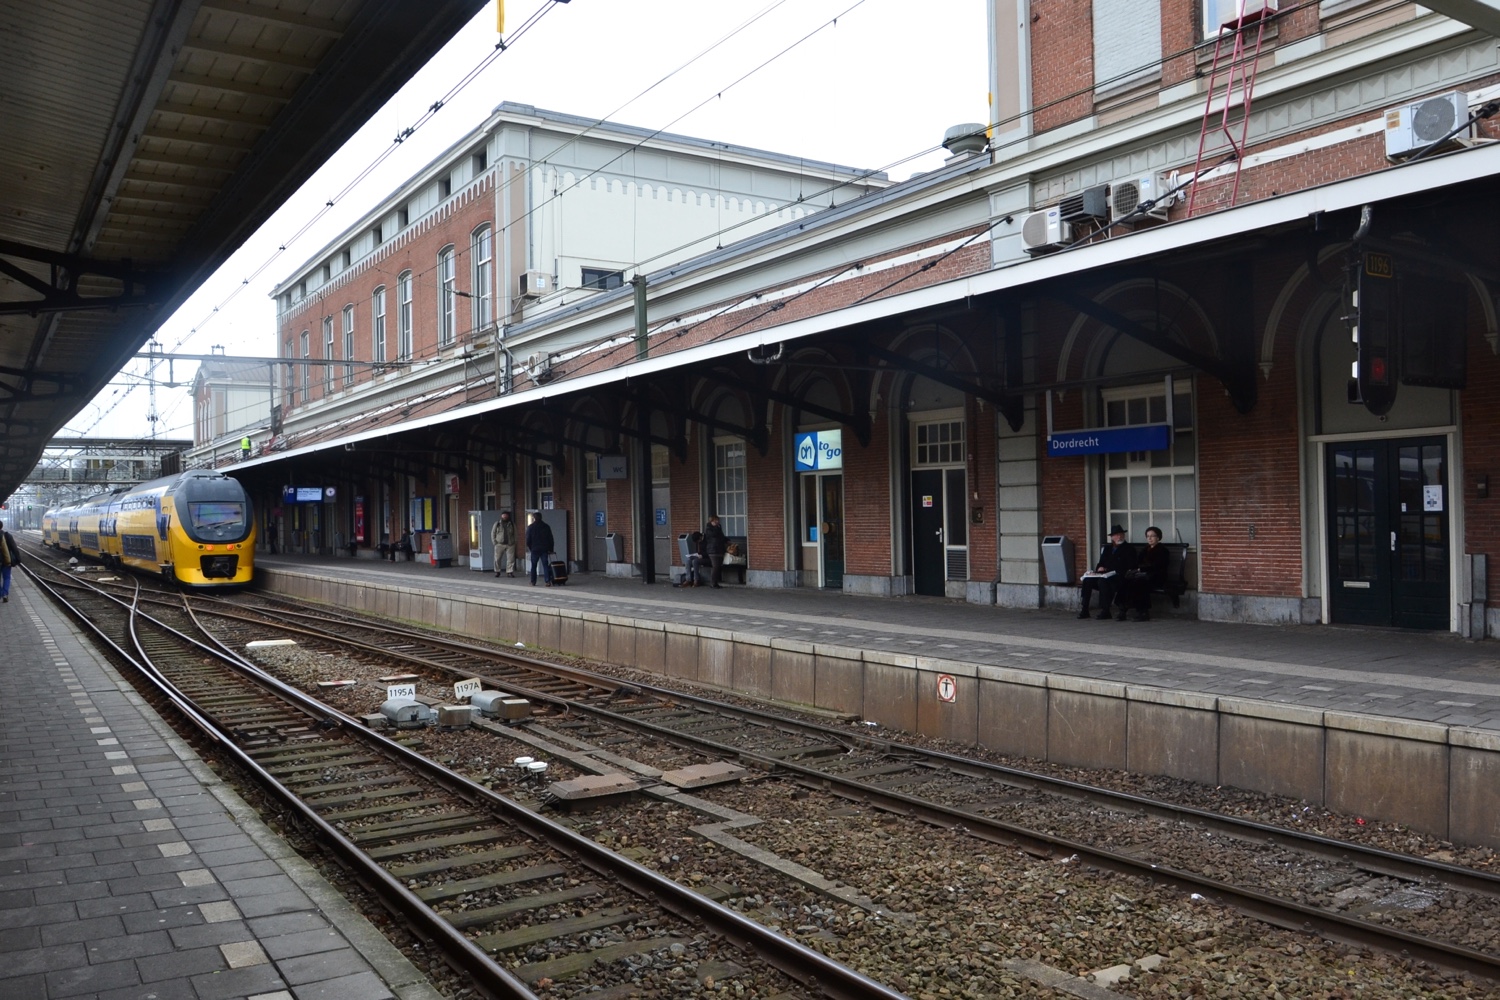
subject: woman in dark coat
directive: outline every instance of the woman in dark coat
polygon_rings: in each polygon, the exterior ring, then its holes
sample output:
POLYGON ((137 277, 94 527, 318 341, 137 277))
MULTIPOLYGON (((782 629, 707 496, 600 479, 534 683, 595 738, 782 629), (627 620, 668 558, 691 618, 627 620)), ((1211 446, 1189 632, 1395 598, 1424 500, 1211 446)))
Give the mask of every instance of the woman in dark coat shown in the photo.
POLYGON ((722 568, 727 547, 727 538, 722 529, 719 517, 715 515, 710 517, 703 533, 703 550, 711 565, 711 587, 719 589, 721 584, 722 568))

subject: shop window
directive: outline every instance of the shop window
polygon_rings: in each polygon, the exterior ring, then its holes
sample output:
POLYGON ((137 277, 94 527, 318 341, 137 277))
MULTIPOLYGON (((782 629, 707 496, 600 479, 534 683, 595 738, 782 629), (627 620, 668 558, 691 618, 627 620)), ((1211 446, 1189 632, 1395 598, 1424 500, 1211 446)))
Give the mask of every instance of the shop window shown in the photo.
MULTIPOLYGON (((1186 387, 1175 390, 1172 415, 1173 439, 1169 447, 1159 451, 1121 453, 1105 456, 1108 523, 1126 526, 1130 542, 1143 542, 1146 527, 1154 524, 1162 529, 1164 541, 1197 545, 1196 452, 1192 393, 1186 387)), ((1119 427, 1166 423, 1167 417, 1165 386, 1107 390, 1103 395, 1105 427, 1119 427)))
POLYGON ((715 512, 720 518, 725 535, 748 537, 746 447, 744 440, 731 439, 716 442, 714 468, 715 512))

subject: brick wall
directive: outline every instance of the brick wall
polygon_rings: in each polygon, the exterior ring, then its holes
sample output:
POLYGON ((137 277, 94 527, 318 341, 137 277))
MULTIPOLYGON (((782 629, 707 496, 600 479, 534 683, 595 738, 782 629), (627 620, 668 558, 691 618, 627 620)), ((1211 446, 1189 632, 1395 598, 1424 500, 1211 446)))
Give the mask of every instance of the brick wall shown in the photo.
POLYGON ((748 522, 747 536, 749 568, 759 570, 786 570, 785 452, 782 439, 786 432, 783 408, 776 407, 771 425, 769 446, 764 456, 752 445, 746 447, 747 498, 748 522))
POLYGON ((1488 571, 1491 580, 1488 607, 1500 606, 1500 588, 1495 582, 1500 576, 1500 419, 1496 415, 1495 400, 1500 398, 1500 360, 1485 337, 1483 314, 1471 290, 1468 311, 1468 370, 1467 387, 1460 395, 1464 481, 1451 483, 1449 488, 1463 499, 1465 516, 1463 545, 1454 544, 1451 558, 1460 559, 1464 552, 1489 556, 1488 571), (1481 499, 1478 495, 1478 483, 1481 476, 1489 480, 1489 497, 1481 499))
POLYGON ((1092 4, 1087 0, 1038 0, 1032 3, 1031 46, 1033 129, 1038 133, 1092 114, 1093 52, 1092 4))
MULTIPOLYGON (((843 431, 844 463, 844 503, 845 571, 853 575, 893 576, 895 562, 892 552, 892 512, 895 502, 892 492, 890 424, 883 414, 874 421, 869 445, 862 447, 849 428, 843 431)), ((894 489, 907 491, 909 484, 897 483, 894 489)))

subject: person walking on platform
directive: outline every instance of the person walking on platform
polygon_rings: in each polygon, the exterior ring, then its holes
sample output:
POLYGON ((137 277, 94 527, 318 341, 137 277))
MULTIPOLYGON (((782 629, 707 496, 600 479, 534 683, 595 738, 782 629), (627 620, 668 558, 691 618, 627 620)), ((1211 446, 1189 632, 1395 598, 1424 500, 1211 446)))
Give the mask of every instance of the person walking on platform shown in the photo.
POLYGON ((503 511, 492 528, 492 543, 494 547, 494 576, 499 577, 503 573, 509 577, 515 577, 516 540, 516 530, 510 511, 503 511))
MULTIPOLYGON (((1085 574, 1082 583, 1082 607, 1078 615, 1080 619, 1088 618, 1092 593, 1096 588, 1100 594, 1100 608, 1097 619, 1104 620, 1111 618, 1111 606, 1115 601, 1126 574, 1136 567, 1135 549, 1125 543, 1126 530, 1118 523, 1110 528, 1109 542, 1102 546, 1096 565, 1090 572, 1085 574)), ((1125 608, 1122 603, 1118 610, 1119 620, 1125 620, 1125 608)))
POLYGON ((0 602, 8 603, 8 595, 11 582, 12 568, 21 564, 20 551, 14 538, 8 531, 4 531, 4 524, 0 521, 0 602))
POLYGON ((714 515, 710 517, 703 533, 703 551, 711 564, 710 584, 713 589, 720 589, 724 559, 727 548, 727 539, 718 516, 714 515))
POLYGON ((550 555, 555 546, 555 540, 551 529, 540 517, 538 513, 533 512, 529 516, 529 522, 525 535, 526 547, 530 557, 530 584, 535 587, 537 580, 537 572, 539 562, 542 568, 546 587, 554 586, 554 577, 551 565, 550 555))

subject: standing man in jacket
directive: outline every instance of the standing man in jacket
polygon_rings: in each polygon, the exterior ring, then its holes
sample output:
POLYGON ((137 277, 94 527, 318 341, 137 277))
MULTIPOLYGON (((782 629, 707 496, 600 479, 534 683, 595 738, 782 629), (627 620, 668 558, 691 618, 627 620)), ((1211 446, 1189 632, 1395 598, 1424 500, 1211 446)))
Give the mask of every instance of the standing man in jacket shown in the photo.
POLYGON ((11 582, 12 568, 20 565, 21 561, 20 551, 14 538, 8 531, 4 531, 4 524, 0 521, 0 602, 8 603, 8 595, 11 582))
POLYGON ((510 511, 502 511, 492 530, 492 543, 494 547, 494 574, 497 578, 503 573, 509 577, 515 577, 515 557, 516 529, 510 511))
POLYGON ((711 587, 718 590, 721 586, 722 570, 727 544, 727 539, 722 529, 719 516, 715 515, 710 517, 703 533, 703 550, 711 565, 711 587))
POLYGON ((554 579, 550 556, 555 544, 554 536, 550 528, 540 517, 538 513, 533 512, 529 516, 529 522, 525 535, 526 546, 530 557, 530 584, 536 586, 538 563, 542 567, 546 587, 554 586, 554 579))

